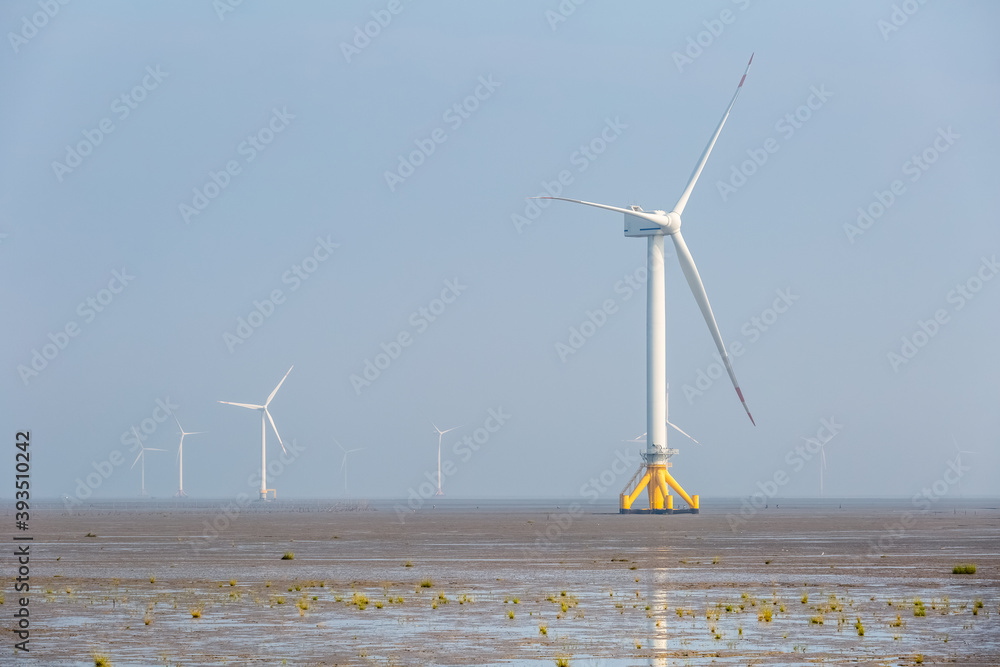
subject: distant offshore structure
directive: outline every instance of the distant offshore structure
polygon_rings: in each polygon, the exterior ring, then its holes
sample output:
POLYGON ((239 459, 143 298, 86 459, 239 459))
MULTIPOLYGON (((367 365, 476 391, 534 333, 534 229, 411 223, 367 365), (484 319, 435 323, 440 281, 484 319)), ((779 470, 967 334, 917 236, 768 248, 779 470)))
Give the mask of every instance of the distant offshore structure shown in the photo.
POLYGON ((699 495, 690 496, 668 472, 668 459, 675 451, 667 448, 667 401, 665 319, 664 236, 670 236, 675 246, 678 262, 706 322, 739 398, 753 424, 753 419, 735 376, 703 284, 693 259, 680 231, 682 214, 690 196, 741 90, 752 62, 752 55, 730 103, 702 155, 678 201, 670 212, 659 210, 647 212, 635 204, 627 209, 596 203, 559 197, 537 197, 543 199, 555 199, 624 213, 624 236, 629 237, 646 237, 648 242, 647 269, 647 445, 643 463, 620 497, 620 513, 699 513, 699 495), (649 507, 645 509, 632 508, 633 503, 644 488, 648 490, 649 507), (674 509, 670 487, 688 503, 688 509, 674 509))
POLYGON ((283 451, 287 453, 273 420, 267 408, 286 379, 294 366, 292 366, 267 398, 263 405, 236 403, 224 401, 217 402, 260 411, 262 428, 261 467, 259 499, 263 501, 267 500, 269 492, 276 498, 276 490, 266 488, 266 422, 269 421, 283 451))

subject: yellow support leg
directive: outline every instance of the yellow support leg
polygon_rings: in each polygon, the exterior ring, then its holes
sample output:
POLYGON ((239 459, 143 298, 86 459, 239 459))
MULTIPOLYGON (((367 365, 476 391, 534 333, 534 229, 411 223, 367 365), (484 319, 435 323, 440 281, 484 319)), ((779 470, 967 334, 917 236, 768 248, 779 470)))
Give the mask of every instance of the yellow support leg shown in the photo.
POLYGON ((673 510, 673 495, 668 495, 667 498, 667 509, 669 510, 673 510))
POLYGON ((650 474, 647 468, 647 470, 630 496, 625 499, 625 505, 626 509, 630 508, 636 499, 649 482, 650 480, 650 474))
POLYGON ((697 509, 698 505, 696 501, 690 497, 687 493, 671 475, 664 469, 663 473, 668 484, 672 488, 686 501, 691 508, 697 509))

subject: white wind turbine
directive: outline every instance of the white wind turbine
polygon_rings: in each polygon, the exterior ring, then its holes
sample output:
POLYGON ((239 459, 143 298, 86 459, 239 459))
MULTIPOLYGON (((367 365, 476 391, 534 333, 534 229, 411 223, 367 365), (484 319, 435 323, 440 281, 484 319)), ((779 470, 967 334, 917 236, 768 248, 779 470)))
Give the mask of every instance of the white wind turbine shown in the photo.
POLYGON ((451 428, 444 430, 439 429, 432 421, 432 425, 439 437, 437 452, 437 490, 435 494, 437 496, 443 496, 441 466, 441 454, 442 436, 446 433, 461 427, 461 426, 451 428))
POLYGON ((348 486, 347 482, 348 478, 347 471, 347 465, 348 455, 352 453, 364 450, 364 448, 355 448, 348 450, 343 447, 335 438, 334 441, 343 453, 343 456, 341 468, 344 474, 344 480, 345 496, 349 498, 348 486))
POLYGON ((245 408, 261 411, 262 429, 261 472, 261 477, 260 500, 267 500, 266 475, 266 424, 265 419, 269 421, 283 451, 287 453, 273 420, 267 408, 270 403, 293 368, 292 366, 268 397, 263 405, 247 404, 219 401, 218 402, 245 408))
POLYGON ((187 495, 184 491, 183 486, 183 444, 185 435, 201 434, 206 432, 185 432, 175 417, 175 421, 177 424, 180 431, 180 441, 176 460, 179 465, 179 489, 175 496, 176 497, 187 497, 187 495))
POLYGON ((145 453, 148 451, 166 451, 158 448, 149 448, 144 446, 135 429, 135 427, 132 427, 132 431, 140 447, 140 451, 136 459, 130 469, 134 469, 135 465, 141 461, 141 496, 145 497, 146 495, 144 484, 144 471, 145 453))
MULTIPOLYGON (((690 435, 671 422, 667 418, 666 424, 674 429, 696 444, 702 447, 702 443, 699 442, 690 435)), ((625 441, 625 442, 641 444, 646 444, 647 438, 646 439, 647 433, 645 432, 631 440, 625 441)), ((667 413, 669 416, 669 383, 667 386, 666 398, 667 402, 667 413)))
POLYGON ((827 466, 825 455, 825 441, 820 446, 820 463, 819 467, 820 479, 820 497, 824 497, 824 472, 827 466))
POLYGON ((752 62, 752 56, 730 103, 705 149, 678 201, 670 212, 659 210, 648 212, 635 204, 627 209, 596 203, 559 197, 538 197, 544 199, 556 199, 609 210, 624 214, 624 236, 629 237, 648 237, 647 271, 647 433, 651 436, 647 440, 646 464, 665 467, 667 455, 667 428, 664 254, 664 237, 669 236, 674 243, 678 262, 705 320, 739 398, 752 423, 754 422, 733 370, 703 284, 693 259, 680 231, 681 217, 697 181, 738 97, 752 62))
MULTIPOLYGON (((958 461, 958 465, 961 466, 961 458, 962 454, 976 454, 976 452, 965 450, 961 450, 957 442, 956 438, 952 435, 953 445, 954 449, 955 449, 958 461)), ((959 495, 961 498, 963 495, 963 488, 962 475, 960 474, 958 479, 959 495)))

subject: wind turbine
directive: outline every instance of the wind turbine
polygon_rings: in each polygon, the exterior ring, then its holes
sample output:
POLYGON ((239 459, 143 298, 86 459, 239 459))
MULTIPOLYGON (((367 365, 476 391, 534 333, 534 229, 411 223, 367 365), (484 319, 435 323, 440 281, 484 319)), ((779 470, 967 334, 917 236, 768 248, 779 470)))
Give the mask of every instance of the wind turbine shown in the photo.
POLYGON ((344 480, 345 496, 349 498, 349 495, 347 483, 347 464, 348 454, 361 451, 365 448, 357 448, 346 450, 335 438, 334 440, 335 444, 340 448, 344 455, 342 461, 341 469, 344 473, 344 480))
MULTIPOLYGON (((961 466, 961 458, 962 454, 976 454, 976 452, 964 450, 961 450, 954 436, 952 436, 953 446, 956 452, 956 457, 958 460, 958 465, 961 466)), ((959 475, 958 481, 959 493, 960 498, 964 495, 963 490, 962 475, 959 475)))
POLYGON ((646 237, 648 243, 647 272, 647 432, 646 471, 633 493, 622 495, 621 512, 631 511, 631 504, 643 488, 649 485, 650 511, 664 511, 663 498, 669 498, 668 484, 687 501, 692 512, 698 512, 699 496, 691 498, 666 471, 667 447, 667 429, 664 254, 664 237, 669 236, 674 243, 678 262, 704 318, 738 396, 750 419, 754 423, 732 367, 698 270, 680 231, 682 215, 698 179, 738 97, 752 62, 752 56, 729 105, 702 154, 679 199, 670 212, 659 210, 648 212, 635 204, 626 209, 602 204, 559 197, 538 197, 544 199, 555 199, 609 210, 624 214, 624 236, 629 237, 646 237))
POLYGON ((825 455, 825 441, 820 446, 820 463, 819 467, 820 479, 820 497, 824 497, 824 472, 827 466, 825 455))
POLYGON ((273 420, 267 408, 270 403, 293 368, 292 366, 268 397, 263 405, 247 404, 219 401, 221 403, 260 411, 262 423, 261 475, 260 500, 267 500, 266 476, 266 424, 265 419, 269 421, 283 451, 287 453, 273 420))
POLYGON ((134 469, 135 465, 141 460, 142 461, 141 468, 141 496, 145 497, 146 495, 144 484, 144 470, 145 452, 150 451, 166 451, 158 448, 148 448, 144 446, 135 429, 135 427, 132 427, 133 434, 140 447, 140 451, 136 459, 130 469, 134 469))
POLYGON ((175 496, 176 497, 187 497, 187 495, 184 491, 183 486, 183 444, 185 435, 201 434, 206 432, 185 432, 175 417, 175 421, 177 424, 180 431, 180 442, 176 461, 179 463, 179 489, 175 496))
POLYGON ((435 494, 437 496, 443 496, 442 486, 441 461, 441 454, 442 436, 446 433, 461 427, 461 426, 451 428, 444 430, 439 429, 433 422, 431 422, 433 427, 438 435, 439 439, 437 453, 437 490, 435 494))

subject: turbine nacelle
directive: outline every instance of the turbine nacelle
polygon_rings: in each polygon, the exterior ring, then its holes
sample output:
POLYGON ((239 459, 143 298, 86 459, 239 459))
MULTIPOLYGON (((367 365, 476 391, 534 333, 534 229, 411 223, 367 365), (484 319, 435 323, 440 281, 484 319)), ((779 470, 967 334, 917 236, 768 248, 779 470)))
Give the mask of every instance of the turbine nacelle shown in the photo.
POLYGON ((673 211, 668 213, 662 210, 647 212, 643 211, 638 205, 632 205, 630 210, 624 213, 625 224, 623 233, 627 237, 641 237, 661 235, 672 235, 678 232, 681 225, 680 215, 673 211))

